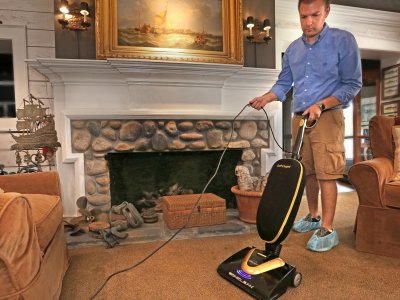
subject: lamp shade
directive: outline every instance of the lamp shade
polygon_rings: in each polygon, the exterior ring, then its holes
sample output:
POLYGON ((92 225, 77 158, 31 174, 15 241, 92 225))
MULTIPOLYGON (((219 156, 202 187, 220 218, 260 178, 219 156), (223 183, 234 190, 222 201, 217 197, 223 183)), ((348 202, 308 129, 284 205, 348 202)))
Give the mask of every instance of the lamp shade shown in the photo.
POLYGON ((270 20, 268 19, 264 19, 263 24, 263 30, 267 31, 266 30, 271 28, 270 24, 270 20))
POLYGON ((89 7, 87 2, 81 2, 80 9, 80 13, 85 16, 89 15, 89 7))
POLYGON ((246 24, 247 28, 253 28, 254 26, 254 18, 251 16, 250 15, 247 19, 246 24))
POLYGON ((68 3, 66 0, 61 0, 61 4, 59 9, 61 13, 66 14, 70 13, 69 12, 68 3))

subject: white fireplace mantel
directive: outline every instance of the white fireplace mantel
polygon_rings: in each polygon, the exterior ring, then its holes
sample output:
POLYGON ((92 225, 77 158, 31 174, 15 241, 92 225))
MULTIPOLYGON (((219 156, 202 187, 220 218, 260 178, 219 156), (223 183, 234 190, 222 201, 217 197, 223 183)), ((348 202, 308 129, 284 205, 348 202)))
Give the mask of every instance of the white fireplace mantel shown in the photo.
MULTIPOLYGON (((173 115, 190 117, 194 116, 203 117, 223 116, 230 117, 247 103, 251 97, 265 93, 275 81, 278 75, 278 70, 246 68, 239 65, 192 63, 184 63, 142 60, 122 60, 118 59, 100 60, 41 59, 29 62, 32 67, 48 77, 54 89, 64 89, 69 98, 65 100, 63 110, 65 114, 86 117, 115 114, 115 117, 173 115)), ((55 99, 55 105, 59 102, 55 99)))
MULTIPOLYGON (((97 60, 41 59, 29 60, 28 64, 48 78, 53 88, 53 106, 58 136, 62 146, 57 155, 57 168, 62 181, 63 200, 65 215, 77 215, 76 199, 85 194, 84 161, 83 153, 72 153, 71 138, 71 120, 86 119, 221 119, 232 120, 252 98, 268 91, 277 79, 280 70, 247 68, 240 65, 172 62, 144 60, 123 60, 119 59, 97 60)), ((278 142, 282 140, 282 108, 280 102, 275 102, 265 107, 278 142)), ((281 155, 281 150, 271 142, 270 148, 262 150, 264 154, 263 167, 267 170, 281 155)), ((240 119, 265 119, 265 114, 248 107, 241 115, 240 119)))

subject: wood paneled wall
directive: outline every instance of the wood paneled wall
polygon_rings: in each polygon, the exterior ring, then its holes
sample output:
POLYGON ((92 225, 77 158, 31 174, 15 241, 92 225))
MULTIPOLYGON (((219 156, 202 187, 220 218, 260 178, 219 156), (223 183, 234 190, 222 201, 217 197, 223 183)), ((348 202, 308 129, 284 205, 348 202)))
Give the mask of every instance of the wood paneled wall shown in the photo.
MULTIPOLYGON (((54 15, 54 0, 32 0, 28 1, 22 0, 0 0, 0 19, 3 24, 12 25, 22 25, 26 26, 27 48, 27 59, 42 58, 55 58, 55 52, 54 15)), ((50 107, 52 103, 52 89, 46 77, 32 69, 28 69, 29 87, 29 92, 38 97, 44 100, 50 107)), ((15 159, 14 152, 9 150, 14 141, 8 133, 1 132, 0 135, 0 163, 9 166, 15 165, 15 159)), ((6 171, 12 171, 8 167, 6 171)), ((2 131, 8 128, 1 128, 2 131)))

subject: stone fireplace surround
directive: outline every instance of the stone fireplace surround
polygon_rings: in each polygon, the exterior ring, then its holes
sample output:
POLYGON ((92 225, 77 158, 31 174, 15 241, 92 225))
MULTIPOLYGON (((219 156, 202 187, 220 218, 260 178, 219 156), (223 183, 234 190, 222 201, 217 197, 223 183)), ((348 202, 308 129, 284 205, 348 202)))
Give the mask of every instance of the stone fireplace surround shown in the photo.
MULTIPOLYGON (((108 163, 105 158, 107 153, 159 152, 170 151, 202 151, 223 150, 227 145, 229 149, 242 149, 241 164, 247 166, 251 175, 256 176, 261 174, 261 149, 269 146, 268 122, 263 120, 258 121, 248 120, 231 121, 223 120, 109 120, 71 120, 72 153, 83 153, 85 170, 85 190, 89 205, 99 211, 109 212, 111 203, 110 186, 112 184, 108 163)), ((135 203, 138 199, 133 198, 128 201, 135 203)), ((142 188, 136 187, 137 191, 142 188)))
MULTIPOLYGON (((216 135, 223 134, 224 128, 233 119, 250 99, 268 91, 278 77, 279 70, 247 68, 240 65, 170 62, 164 61, 108 59, 103 60, 37 59, 28 62, 32 67, 47 77, 52 85, 54 102, 53 108, 56 122, 56 128, 62 148, 57 152, 57 170, 60 174, 65 217, 79 215, 75 200, 82 195, 100 195, 102 205, 108 206, 109 184, 106 166, 93 183, 88 166, 89 158, 101 161, 107 151, 118 151, 117 144, 109 145, 111 139, 99 139, 100 135, 93 137, 93 126, 101 131, 106 127, 109 135, 119 134, 113 126, 128 124, 141 125, 150 122, 164 126, 168 124, 173 127, 182 124, 212 124, 211 129, 222 131, 216 135), (76 133, 83 129, 92 128, 85 150, 78 151, 76 133), (97 185, 97 190, 93 194, 93 184, 97 185), (94 147, 97 151, 85 151, 94 147)), ((245 149, 251 149, 242 146, 246 142, 254 146, 255 175, 263 175, 282 154, 280 149, 272 140, 268 141, 269 132, 265 132, 265 114, 247 107, 238 120, 235 144, 245 149), (255 131, 255 136, 247 140, 249 129, 255 131)), ((282 140, 281 103, 275 102, 266 107, 275 136, 278 141, 282 140)), ((206 148, 197 143, 194 147, 206 148)), ((251 155, 248 151, 244 156, 251 155)))

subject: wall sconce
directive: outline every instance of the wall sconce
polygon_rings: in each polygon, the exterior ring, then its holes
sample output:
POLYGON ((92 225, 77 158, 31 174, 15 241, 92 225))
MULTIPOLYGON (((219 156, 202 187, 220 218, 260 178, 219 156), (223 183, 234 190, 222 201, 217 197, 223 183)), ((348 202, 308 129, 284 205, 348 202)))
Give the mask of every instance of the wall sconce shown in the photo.
POLYGON ((87 2, 81 2, 80 6, 79 8, 76 4, 68 5, 68 1, 64 0, 61 0, 61 4, 59 9, 63 16, 62 19, 58 19, 59 23, 61 24, 63 29, 78 30, 86 30, 91 24, 87 21, 87 17, 89 14, 89 7, 87 2))
POLYGON ((249 34, 246 37, 249 42, 254 43, 267 43, 267 45, 272 38, 270 35, 270 30, 271 28, 269 19, 264 19, 264 20, 261 24, 261 21, 257 19, 254 19, 253 16, 249 16, 246 21, 245 24, 249 34))

